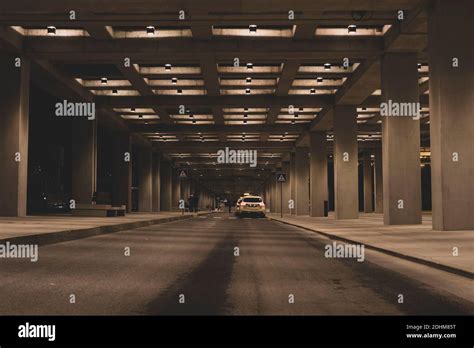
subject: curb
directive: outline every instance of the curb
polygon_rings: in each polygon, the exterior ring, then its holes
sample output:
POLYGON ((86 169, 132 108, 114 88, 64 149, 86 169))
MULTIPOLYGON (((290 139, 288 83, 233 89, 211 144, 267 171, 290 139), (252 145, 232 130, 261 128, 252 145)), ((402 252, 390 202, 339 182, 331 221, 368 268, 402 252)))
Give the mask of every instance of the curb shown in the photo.
POLYGON ((4 239, 0 240, 0 243, 4 243, 8 242, 12 244, 28 244, 47 245, 81 239, 87 238, 100 235, 113 233, 153 225, 189 219, 194 218, 200 215, 206 215, 210 213, 201 213, 163 218, 159 218, 150 220, 145 220, 112 225, 101 226, 89 228, 81 229, 67 230, 48 233, 22 236, 4 239))
POLYGON ((337 240, 342 241, 348 243, 352 243, 363 244, 366 248, 403 259, 420 264, 421 264, 440 270, 463 277, 469 279, 474 279, 474 273, 453 267, 442 264, 436 262, 423 259, 416 257, 403 254, 395 251, 383 248, 342 237, 299 225, 289 222, 281 220, 271 217, 268 219, 281 223, 289 225, 306 230, 322 235, 329 238, 333 240, 337 240))

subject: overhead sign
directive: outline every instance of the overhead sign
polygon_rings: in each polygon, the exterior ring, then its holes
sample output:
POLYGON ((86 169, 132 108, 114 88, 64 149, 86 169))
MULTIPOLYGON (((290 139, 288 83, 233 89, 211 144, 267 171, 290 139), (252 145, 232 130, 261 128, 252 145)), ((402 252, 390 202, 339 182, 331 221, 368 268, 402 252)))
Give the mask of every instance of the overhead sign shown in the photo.
POLYGON ((188 177, 188 173, 186 169, 179 169, 179 177, 182 178, 186 178, 188 177))
POLYGON ((281 182, 282 183, 286 182, 286 174, 284 173, 276 173, 277 182, 281 182))

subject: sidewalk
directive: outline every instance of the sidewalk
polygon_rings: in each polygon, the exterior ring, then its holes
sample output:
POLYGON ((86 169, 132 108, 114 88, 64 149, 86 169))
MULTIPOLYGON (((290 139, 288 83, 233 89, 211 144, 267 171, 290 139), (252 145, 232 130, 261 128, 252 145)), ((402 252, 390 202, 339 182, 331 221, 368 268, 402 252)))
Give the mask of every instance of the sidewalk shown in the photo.
POLYGON ((81 217, 66 215, 29 216, 25 217, 0 217, 0 243, 8 241, 18 244, 37 244, 41 245, 57 243, 71 240, 90 237, 96 235, 110 233, 178 220, 191 218, 199 215, 208 214, 208 211, 196 213, 165 212, 155 213, 130 213, 123 217, 81 217))
POLYGON ((419 225, 396 225, 384 226, 382 214, 367 214, 361 213, 359 219, 343 220, 335 220, 333 214, 321 218, 317 217, 286 215, 281 219, 279 214, 271 213, 266 215, 271 219, 313 231, 334 239, 338 239, 346 242, 363 244, 368 248, 376 250, 399 257, 473 279, 474 275, 474 231, 432 231, 431 215, 423 214, 423 223, 419 225), (458 247, 459 256, 453 256, 453 247, 458 247))

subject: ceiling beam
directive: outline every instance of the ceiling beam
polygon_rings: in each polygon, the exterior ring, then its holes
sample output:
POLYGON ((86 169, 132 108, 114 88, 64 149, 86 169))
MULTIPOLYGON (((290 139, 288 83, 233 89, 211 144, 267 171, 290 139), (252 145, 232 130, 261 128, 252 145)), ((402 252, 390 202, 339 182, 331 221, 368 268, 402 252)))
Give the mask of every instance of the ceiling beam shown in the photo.
POLYGON ((129 38, 99 41, 89 37, 25 37, 24 44, 29 54, 39 58, 49 58, 54 56, 56 61, 71 62, 109 62, 113 60, 128 57, 135 62, 156 62, 158 56, 160 60, 186 60, 195 59, 198 54, 207 55, 214 55, 215 59, 232 61, 238 50, 240 59, 262 59, 267 60, 271 57, 284 57, 288 59, 341 59, 345 57, 352 59, 374 58, 380 56, 383 52, 383 38, 375 37, 351 36, 353 37, 335 36, 326 37, 322 36, 309 40, 293 40, 289 38, 214 38, 210 40, 199 40, 191 38, 171 38, 164 40, 152 40, 145 38, 129 38))
POLYGON ((308 125, 300 124, 296 124, 292 125, 288 124, 270 124, 272 125, 265 124, 243 125, 220 125, 216 124, 204 125, 165 124, 158 123, 152 124, 135 123, 128 126, 132 132, 148 133, 147 132, 153 133, 157 132, 170 133, 195 133, 199 132, 204 133, 223 133, 227 134, 234 133, 250 132, 248 133, 257 132, 280 133, 288 132, 291 133, 299 133, 307 130, 308 125))
POLYGON ((183 104, 187 107, 196 107, 200 106, 207 107, 211 106, 226 107, 270 107, 274 106, 281 107, 286 107, 291 104, 297 107, 322 107, 333 104, 334 99, 333 95, 302 96, 300 95, 284 96, 266 95, 232 95, 210 96, 206 95, 200 96, 190 96, 192 95, 180 96, 153 95, 155 96, 96 96, 96 102, 103 107, 152 107, 157 106, 176 107, 183 104))

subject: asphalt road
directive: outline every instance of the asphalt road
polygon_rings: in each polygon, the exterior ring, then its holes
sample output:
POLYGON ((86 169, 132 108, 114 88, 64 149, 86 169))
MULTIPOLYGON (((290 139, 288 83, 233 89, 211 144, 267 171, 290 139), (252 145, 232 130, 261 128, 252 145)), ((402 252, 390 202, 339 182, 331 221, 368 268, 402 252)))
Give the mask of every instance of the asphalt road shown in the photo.
POLYGON ((0 314, 105 314, 123 315, 230 314, 290 314, 334 315, 339 314, 473 314, 472 281, 455 275, 367 250, 364 263, 351 259, 329 259, 324 256, 324 246, 332 241, 311 232, 264 219, 237 219, 229 214, 221 214, 157 225, 84 239, 39 247, 39 262, 32 263, 28 260, 0 259, 0 314), (125 256, 125 248, 130 248, 130 256, 125 256), (403 295, 404 303, 398 303, 399 295, 403 295), (75 297, 75 303, 70 303, 72 293, 75 297), (185 303, 179 303, 181 293, 185 303), (240 255, 234 256, 236 246, 240 255), (294 304, 289 301, 293 294, 294 304))

